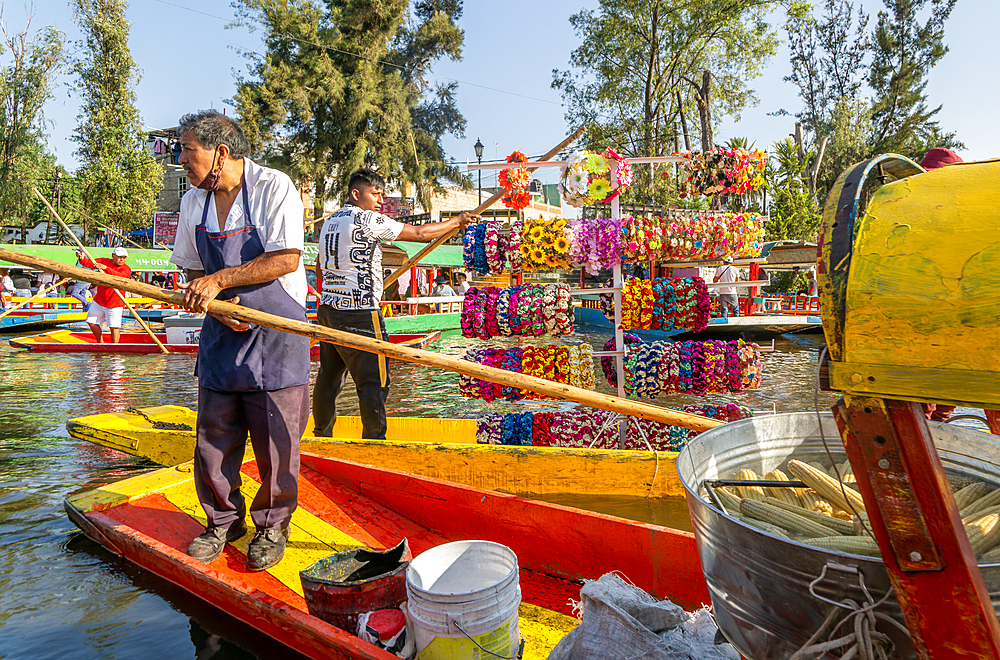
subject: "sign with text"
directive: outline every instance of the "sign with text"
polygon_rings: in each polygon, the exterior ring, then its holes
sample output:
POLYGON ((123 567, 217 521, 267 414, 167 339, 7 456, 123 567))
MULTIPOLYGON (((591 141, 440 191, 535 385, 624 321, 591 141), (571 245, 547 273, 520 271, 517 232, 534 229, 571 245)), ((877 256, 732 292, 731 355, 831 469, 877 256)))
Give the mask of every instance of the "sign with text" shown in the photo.
POLYGON ((412 198, 390 197, 384 197, 383 202, 380 208, 381 213, 393 218, 398 218, 404 216, 412 215, 415 205, 415 200, 412 198))
POLYGON ((170 213, 158 212, 154 214, 154 232, 153 234, 154 244, 160 244, 172 246, 174 244, 179 220, 179 214, 175 213, 170 213))

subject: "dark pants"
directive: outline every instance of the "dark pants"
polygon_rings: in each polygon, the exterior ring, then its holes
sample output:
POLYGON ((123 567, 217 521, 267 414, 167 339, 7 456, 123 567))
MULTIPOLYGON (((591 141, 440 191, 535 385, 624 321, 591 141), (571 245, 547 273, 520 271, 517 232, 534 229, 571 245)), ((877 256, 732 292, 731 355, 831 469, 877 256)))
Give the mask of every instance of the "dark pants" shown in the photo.
MULTIPOLYGON (((349 372, 355 383, 360 406, 360 412, 363 428, 363 439, 385 439, 386 429, 385 403, 389 392, 390 379, 387 359, 380 355, 323 342, 320 346, 320 366, 313 395, 313 412, 316 436, 331 437, 336 420, 336 401, 344 386, 349 372)), ((317 313, 318 322, 327 327, 375 339, 388 340, 384 322, 378 310, 360 311, 337 310, 327 305, 319 305, 317 313)))
POLYGON ((240 473, 248 433, 256 459, 261 485, 250 507, 251 518, 258 529, 285 528, 297 504, 297 487, 300 462, 299 442, 307 424, 309 409, 309 384, 274 391, 221 392, 199 386, 196 443, 194 465, 196 491, 210 525, 226 527, 245 516, 246 507, 240 488, 242 482, 240 473))

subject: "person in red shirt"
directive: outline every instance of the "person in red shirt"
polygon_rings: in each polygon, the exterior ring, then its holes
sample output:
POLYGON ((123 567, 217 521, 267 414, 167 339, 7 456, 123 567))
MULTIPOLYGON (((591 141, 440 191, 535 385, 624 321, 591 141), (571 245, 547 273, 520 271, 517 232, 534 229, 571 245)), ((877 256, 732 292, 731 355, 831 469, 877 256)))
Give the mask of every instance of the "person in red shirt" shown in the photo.
MULTIPOLYGON (((86 320, 98 343, 102 343, 102 323, 106 321, 110 331, 112 343, 119 343, 124 300, 120 291, 114 288, 98 285, 93 301, 88 309, 86 320)), ((100 270, 106 274, 130 279, 132 273, 131 269, 126 263, 128 252, 124 247, 119 246, 113 250, 111 259, 103 258, 96 259, 96 263, 86 258, 81 252, 77 252, 78 259, 84 267, 100 270)))

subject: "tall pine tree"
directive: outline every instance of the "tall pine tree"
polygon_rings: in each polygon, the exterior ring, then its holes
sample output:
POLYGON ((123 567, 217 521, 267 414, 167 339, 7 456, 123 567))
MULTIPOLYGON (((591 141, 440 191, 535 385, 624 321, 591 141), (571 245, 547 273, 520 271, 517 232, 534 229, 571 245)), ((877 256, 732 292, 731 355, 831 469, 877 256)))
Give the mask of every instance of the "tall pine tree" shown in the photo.
POLYGON ((149 225, 157 198, 163 184, 163 172, 144 147, 145 136, 136 106, 134 87, 139 77, 128 46, 129 24, 125 18, 126 0, 75 0, 75 13, 84 37, 81 46, 81 55, 74 67, 82 103, 78 126, 73 138, 79 146, 77 153, 82 163, 78 172, 89 217, 116 229, 126 230, 149 225))

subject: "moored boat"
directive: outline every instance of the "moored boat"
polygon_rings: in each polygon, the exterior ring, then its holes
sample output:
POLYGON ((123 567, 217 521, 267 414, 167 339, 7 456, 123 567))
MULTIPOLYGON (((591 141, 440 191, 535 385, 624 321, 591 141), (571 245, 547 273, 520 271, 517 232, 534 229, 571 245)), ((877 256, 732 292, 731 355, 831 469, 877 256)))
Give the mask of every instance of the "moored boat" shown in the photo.
MULTIPOLYGON (((506 544, 517 556, 522 594, 518 623, 525 642, 525 658, 542 659, 561 638, 578 624, 569 601, 579 596, 579 581, 617 570, 642 589, 688 608, 698 607, 709 598, 692 534, 398 472, 303 453, 298 508, 292 517, 286 555, 279 565, 260 573, 247 572, 245 556, 249 535, 232 544, 210 565, 188 558, 185 547, 206 522, 194 491, 191 462, 155 471, 75 495, 64 502, 69 517, 91 538, 134 564, 152 572, 311 658, 369 658, 387 660, 395 657, 309 614, 298 573, 323 557, 354 547, 390 548, 406 537, 415 555, 448 541, 474 539, 506 544)), ((252 458, 242 468, 244 497, 252 498, 260 483, 252 458)))
MULTIPOLYGON (((98 343, 90 331, 56 330, 48 333, 10 340, 12 346, 37 352, 81 352, 151 354, 160 352, 159 348, 150 336, 144 333, 121 333, 119 343, 98 343)), ((388 336, 391 343, 423 348, 440 338, 441 332, 434 332, 427 334, 396 334, 388 336)), ((198 350, 198 343, 169 343, 167 334, 157 334, 157 338, 166 346, 171 353, 183 353, 196 354, 198 350)), ((313 360, 319 360, 319 348, 317 344, 311 348, 311 356, 313 360)))
MULTIPOLYGON (((504 492, 536 496, 545 494, 645 497, 684 497, 683 486, 672 468, 678 455, 674 452, 490 445, 476 443, 476 421, 471 419, 388 417, 387 440, 362 440, 360 418, 339 416, 333 438, 315 437, 311 418, 301 444, 303 451, 504 492)), ((158 406, 130 412, 95 414, 68 420, 66 427, 73 437, 143 457, 168 466, 188 461, 194 452, 196 412, 180 406, 158 406), (178 430, 179 424, 189 430, 178 430)))

